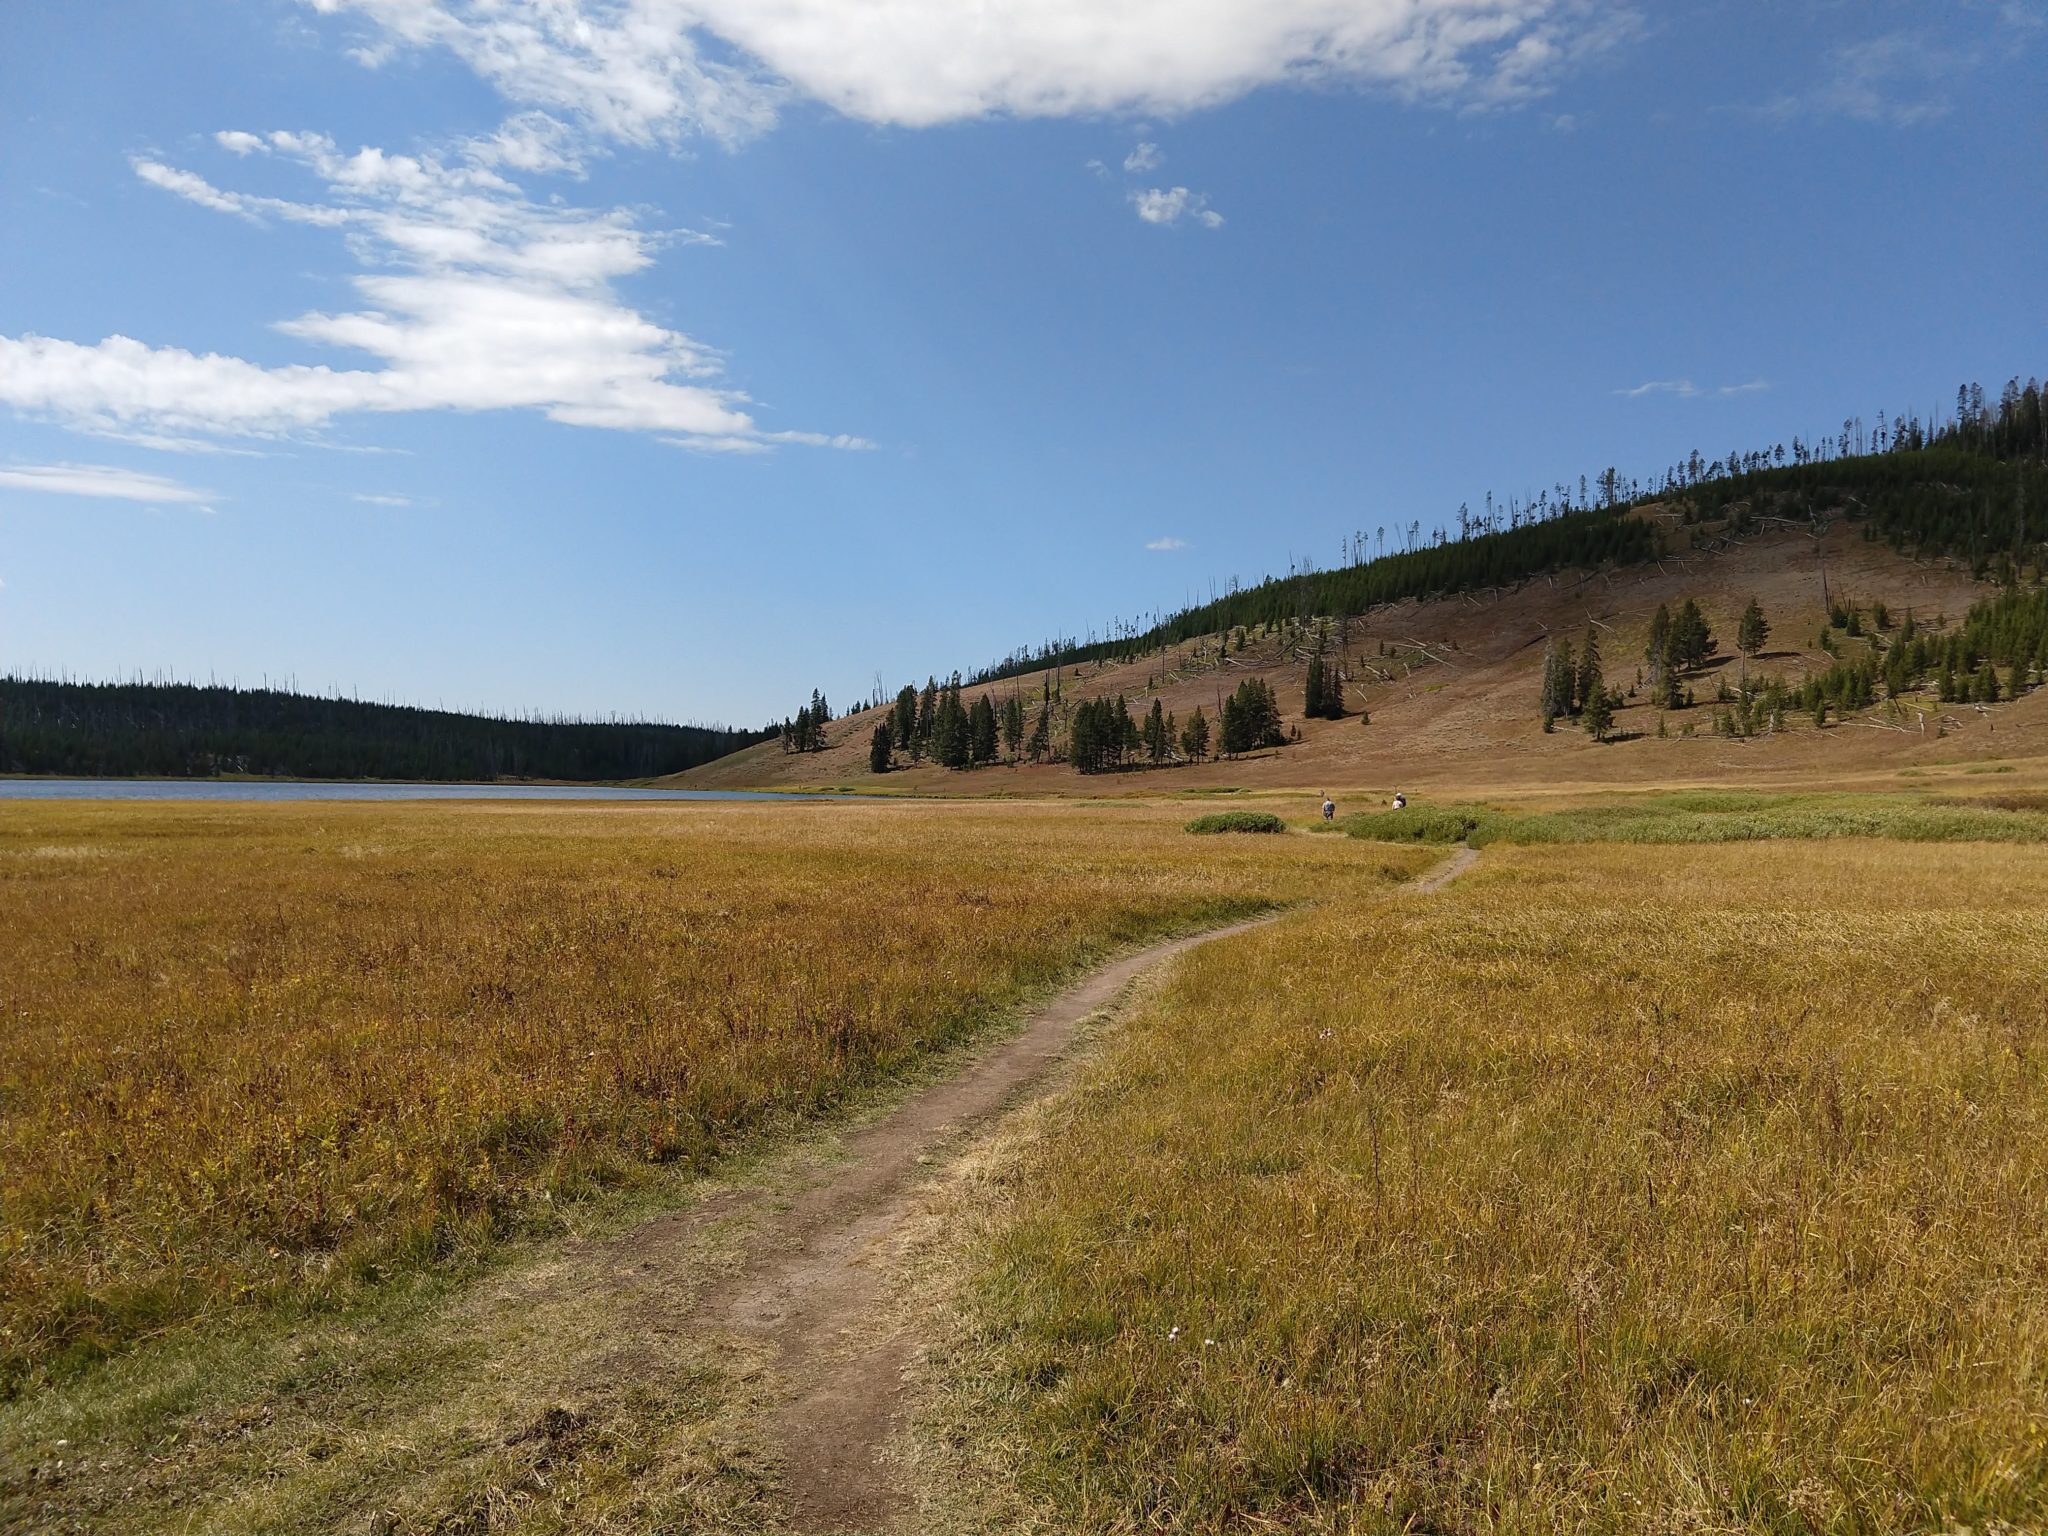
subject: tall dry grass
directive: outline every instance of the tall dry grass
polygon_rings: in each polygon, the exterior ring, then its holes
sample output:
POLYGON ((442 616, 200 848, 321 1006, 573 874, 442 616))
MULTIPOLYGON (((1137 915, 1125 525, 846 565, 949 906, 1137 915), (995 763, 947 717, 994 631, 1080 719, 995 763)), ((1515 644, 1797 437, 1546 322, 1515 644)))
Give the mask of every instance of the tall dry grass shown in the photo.
POLYGON ((1045 1527, 1069 1531, 1872 1532, 2048 1527, 2048 855, 2029 848, 1840 843, 1691 848, 1494 848, 1464 884, 1388 907, 1332 906, 1188 958, 991 1184, 965 1290, 966 1319, 940 1365, 949 1392, 938 1425, 968 1450, 968 1476, 1022 1487, 1045 1527))
POLYGON ((1383 855, 1332 839, 1224 847, 1180 835, 1178 816, 1121 808, 778 805, 647 807, 268 805, 264 806, 11 805, 0 823, 0 1390, 15 1391, 130 1341, 227 1307, 313 1298, 409 1264, 460 1257, 570 1200, 659 1164, 701 1165, 761 1128, 820 1110, 1115 945, 1308 895, 1383 855))

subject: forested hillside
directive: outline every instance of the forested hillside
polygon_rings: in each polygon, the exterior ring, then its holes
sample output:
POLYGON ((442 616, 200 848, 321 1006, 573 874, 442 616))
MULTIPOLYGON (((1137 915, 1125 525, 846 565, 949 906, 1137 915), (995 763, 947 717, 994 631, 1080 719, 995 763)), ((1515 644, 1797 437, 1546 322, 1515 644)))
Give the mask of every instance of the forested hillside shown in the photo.
POLYGON ((1612 467, 1574 487, 1562 482, 1529 498, 1487 502, 1482 514, 1460 506, 1452 528, 1424 535, 1419 521, 1392 530, 1401 547, 1384 554, 1387 529, 1360 530, 1347 544, 1351 562, 1330 570, 1300 569, 1148 623, 1114 623, 1104 638, 1054 640, 1021 649, 968 679, 983 683, 1055 666, 1129 660, 1196 637, 1314 617, 1361 615, 1382 604, 1495 588, 1560 570, 1635 565, 1667 552, 1648 510, 1676 509, 1687 524, 1734 520, 1740 533, 1763 517, 1811 521, 1845 517, 1862 522, 1869 536, 1916 555, 1964 558, 1980 576, 2015 574, 2025 566, 2039 574, 2048 535, 2048 411, 2039 382, 2014 379, 1993 403, 1977 385, 1959 389, 1954 417, 1937 424, 1880 413, 1874 426, 1851 416, 1835 434, 1810 442, 1800 438, 1710 459, 1697 452, 1649 479, 1628 479, 1612 467))
POLYGON ((228 774, 324 779, 379 779, 452 782, 520 778, 593 782, 656 776, 693 768, 762 740, 773 733, 678 725, 509 719, 273 691, 179 684, 92 684, 0 677, 0 772, 44 775, 201 777, 228 774))

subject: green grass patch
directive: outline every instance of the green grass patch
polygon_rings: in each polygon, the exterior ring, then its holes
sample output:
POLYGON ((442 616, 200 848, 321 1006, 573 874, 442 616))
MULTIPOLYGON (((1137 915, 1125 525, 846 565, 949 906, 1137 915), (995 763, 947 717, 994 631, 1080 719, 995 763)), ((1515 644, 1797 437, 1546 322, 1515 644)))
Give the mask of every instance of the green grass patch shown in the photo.
POLYGON ((1694 791, 1556 811, 1522 812, 1484 805, 1416 806, 1349 816, 1342 825, 1351 836, 1373 841, 1436 844, 1579 844, 1584 843, 1699 844, 1790 839, 1872 838, 1912 842, 2048 842, 2048 808, 2013 799, 1962 803, 1895 796, 1772 795, 1694 791))
POLYGON ((1251 811, 1230 811, 1204 815, 1187 823, 1186 831, 1196 834, 1242 833, 1281 833, 1286 831, 1286 823, 1282 818, 1271 813, 1251 811))

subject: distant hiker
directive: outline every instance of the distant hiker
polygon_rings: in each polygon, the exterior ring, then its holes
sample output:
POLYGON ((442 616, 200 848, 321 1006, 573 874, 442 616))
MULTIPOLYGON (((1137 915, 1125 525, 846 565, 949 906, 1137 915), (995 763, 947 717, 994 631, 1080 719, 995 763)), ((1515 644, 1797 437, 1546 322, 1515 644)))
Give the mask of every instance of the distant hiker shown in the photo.
POLYGON ((1326 796, 1322 805, 1322 817, 1328 823, 1334 819, 1335 806, 1333 800, 1326 796))
POLYGON ((1407 801, 1404 793, 1397 792, 1393 798, 1392 805, 1394 809, 1398 810, 1406 808, 1407 801))

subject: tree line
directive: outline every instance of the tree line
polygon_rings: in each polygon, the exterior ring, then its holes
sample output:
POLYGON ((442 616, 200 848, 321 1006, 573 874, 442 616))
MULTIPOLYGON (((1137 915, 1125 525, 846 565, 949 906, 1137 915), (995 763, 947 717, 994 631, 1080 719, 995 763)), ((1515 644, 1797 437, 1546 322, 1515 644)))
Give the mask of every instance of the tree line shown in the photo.
POLYGON ((503 778, 599 782, 660 776, 693 768, 768 738, 773 733, 697 725, 509 718, 307 695, 280 690, 177 683, 84 683, 0 676, 0 773, 64 776, 205 777, 239 775, 337 780, 376 779, 434 782, 486 782, 503 778))
POLYGON ((1659 550, 1657 531, 1644 521, 1624 518, 1619 507, 1564 510, 1506 527, 1470 522, 1463 538, 1434 532, 1415 548, 1333 570, 1302 570, 1285 577, 1274 577, 1172 615, 1151 626, 1087 643, 1064 639, 1021 650, 973 675, 976 683, 993 682, 1047 668, 1105 661, 1129 661, 1176 643, 1222 631, 1278 625, 1290 619, 1314 615, 1353 616, 1385 603, 1485 588, 1568 568, 1630 563, 1653 558, 1659 550))
POLYGON ((1696 450, 1658 475, 1631 479, 1612 466, 1529 497, 1499 502, 1490 494, 1481 513, 1460 505, 1452 529, 1425 531, 1418 520, 1393 530, 1402 547, 1388 553, 1385 527, 1347 537, 1338 569, 1300 568, 1148 622, 1116 622, 1104 637, 1054 639, 1017 651, 972 675, 972 683, 994 682, 1038 670, 1104 661, 1127 662, 1197 636, 1316 615, 1360 616, 1379 604, 1505 586, 1551 572, 1651 561, 1663 551, 1651 522, 1630 514, 1650 504, 1680 504, 1691 522, 1757 517, 1763 509, 1802 520, 1839 513, 1866 521, 1866 534, 1921 553, 1964 557, 1981 576, 2032 563, 2038 574, 2048 563, 2048 408, 2040 382, 2014 379, 1992 400, 1978 384, 1959 387, 1954 414, 1938 421, 1911 412, 1879 413, 1875 427, 1852 415, 1837 431, 1709 457, 1696 450))
POLYGON ((825 728, 833 718, 829 703, 821 691, 814 689, 809 704, 800 707, 794 718, 785 718, 777 733, 785 753, 797 753, 821 751, 828 745, 825 728))
POLYGON ((905 684, 869 738, 869 768, 878 774, 929 761, 950 769, 970 770, 1001 761, 1067 762, 1086 775, 1200 762, 1215 754, 1235 756, 1286 744, 1289 738, 1274 689, 1262 678, 1247 678, 1222 700, 1219 719, 1213 722, 1199 705, 1183 724, 1155 698, 1148 712, 1134 717, 1126 695, 1090 697, 1068 705, 1053 678, 1044 679, 1035 715, 1015 691, 998 701, 985 691, 969 701, 957 672, 945 684, 929 678, 923 690, 905 684))

